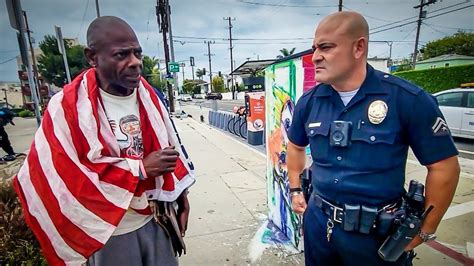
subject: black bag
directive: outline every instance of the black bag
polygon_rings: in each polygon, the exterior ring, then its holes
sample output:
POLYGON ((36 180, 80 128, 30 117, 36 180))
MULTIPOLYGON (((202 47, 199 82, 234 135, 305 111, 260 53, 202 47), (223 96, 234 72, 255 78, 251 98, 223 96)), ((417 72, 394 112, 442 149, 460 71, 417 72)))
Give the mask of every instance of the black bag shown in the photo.
POLYGON ((150 201, 149 203, 154 215, 154 219, 157 224, 162 228, 170 239, 172 244, 175 255, 181 256, 183 253, 186 254, 186 247, 182 236, 179 228, 176 211, 174 207, 172 202, 150 201))

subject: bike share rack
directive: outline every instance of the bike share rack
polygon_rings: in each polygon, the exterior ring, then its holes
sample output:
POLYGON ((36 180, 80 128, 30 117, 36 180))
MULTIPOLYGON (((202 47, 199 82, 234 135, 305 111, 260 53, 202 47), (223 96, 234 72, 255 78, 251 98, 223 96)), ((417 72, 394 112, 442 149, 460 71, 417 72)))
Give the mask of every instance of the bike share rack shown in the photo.
POLYGON ((245 139, 247 138, 247 123, 245 115, 238 115, 234 113, 222 111, 217 111, 211 110, 209 111, 208 120, 210 125, 218 128, 222 130, 230 132, 230 133, 245 139))

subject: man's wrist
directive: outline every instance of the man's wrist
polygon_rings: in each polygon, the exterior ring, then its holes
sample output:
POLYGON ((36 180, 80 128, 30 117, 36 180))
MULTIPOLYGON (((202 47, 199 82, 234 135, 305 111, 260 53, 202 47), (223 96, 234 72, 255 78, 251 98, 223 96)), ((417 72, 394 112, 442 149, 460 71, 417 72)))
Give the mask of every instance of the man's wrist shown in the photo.
POLYGON ((139 160, 139 178, 140 180, 144 180, 148 178, 147 177, 146 171, 144 167, 143 162, 142 160, 139 160))
POLYGON ((294 188, 290 188, 289 191, 290 193, 297 192, 302 192, 303 191, 301 187, 292 187, 294 188))

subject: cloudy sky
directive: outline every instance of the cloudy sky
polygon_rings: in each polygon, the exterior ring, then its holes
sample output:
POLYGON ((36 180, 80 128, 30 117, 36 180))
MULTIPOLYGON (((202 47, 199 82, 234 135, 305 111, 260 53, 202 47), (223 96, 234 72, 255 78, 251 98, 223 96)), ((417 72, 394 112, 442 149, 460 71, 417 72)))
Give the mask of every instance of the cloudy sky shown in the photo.
MULTIPOLYGON (((222 18, 233 17, 234 59, 237 67, 249 58, 250 60, 275 58, 283 47, 289 49, 296 47, 296 53, 310 48, 315 26, 325 15, 337 11, 338 0, 170 0, 172 15, 172 30, 175 37, 174 47, 176 61, 186 61, 185 77, 190 78, 189 56, 194 56, 196 68, 208 68, 207 46, 203 41, 208 40, 216 41, 211 46, 213 72, 229 73, 230 65, 228 22, 222 18)), ((354 10, 364 14, 371 29, 371 41, 393 41, 392 58, 406 57, 413 52, 418 11, 412 7, 419 4, 420 0, 343 0, 344 10, 354 10)), ((89 23, 96 17, 95 0, 21 0, 22 8, 27 12, 36 47, 46 34, 54 35, 54 25, 61 26, 64 38, 79 38, 81 43, 85 43, 85 33, 89 23)), ((158 30, 155 12, 156 0, 99 0, 101 15, 111 15, 120 17, 127 21, 135 30, 146 55, 163 58, 163 45, 161 35, 158 30)), ((467 0, 439 0, 425 8, 428 12, 421 29, 420 41, 422 45, 429 41, 453 34, 460 29, 470 32, 474 32, 474 2, 467 0)), ((0 0, 0 81, 17 81, 17 67, 16 60, 8 61, 19 54, 15 30, 10 27, 5 2, 0 0)), ((385 42, 370 43, 369 56, 388 57, 390 49, 385 42)))

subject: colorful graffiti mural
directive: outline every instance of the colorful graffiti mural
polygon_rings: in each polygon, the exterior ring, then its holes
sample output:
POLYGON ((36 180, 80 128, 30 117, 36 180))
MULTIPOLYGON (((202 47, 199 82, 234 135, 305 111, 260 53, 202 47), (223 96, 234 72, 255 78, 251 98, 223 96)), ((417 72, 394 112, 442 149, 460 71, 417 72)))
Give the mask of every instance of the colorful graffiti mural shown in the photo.
POLYGON ((311 59, 311 54, 307 54, 300 57, 275 64, 268 67, 265 71, 266 103, 266 125, 267 163, 267 191, 269 212, 266 227, 262 234, 261 239, 262 243, 275 243, 292 246, 299 251, 303 248, 301 236, 302 218, 291 211, 291 200, 289 197, 289 191, 288 174, 286 162, 286 156, 288 141, 287 133, 291 124, 293 112, 297 99, 302 95, 304 91, 308 90, 315 85, 314 74, 314 69, 311 59))

